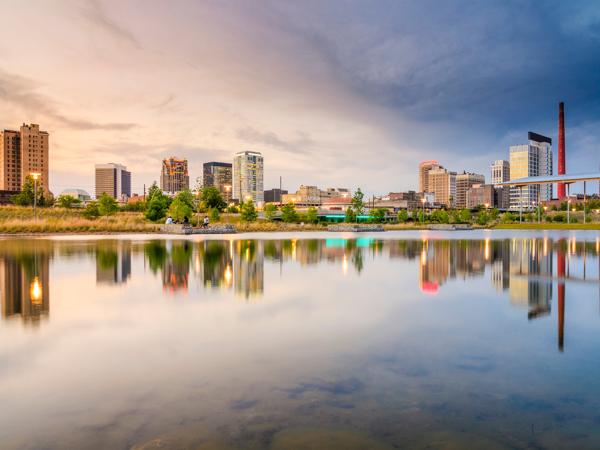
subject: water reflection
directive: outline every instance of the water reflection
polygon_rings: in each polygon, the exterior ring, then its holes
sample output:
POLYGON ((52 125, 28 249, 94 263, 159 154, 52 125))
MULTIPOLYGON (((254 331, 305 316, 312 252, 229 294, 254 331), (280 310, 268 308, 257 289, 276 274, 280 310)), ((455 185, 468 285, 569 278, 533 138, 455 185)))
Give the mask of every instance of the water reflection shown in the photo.
POLYGON ((39 325, 40 320, 49 314, 50 302, 50 272, 49 268, 52 255, 52 242, 34 242, 3 242, 0 246, 2 250, 0 254, 0 293, 2 304, 2 318, 20 317, 25 324, 39 325))
POLYGON ((348 240, 335 235, 304 239, 156 239, 151 236, 132 239, 0 239, 0 359, 5 370, 0 370, 0 448, 257 448, 599 448, 600 366, 594 357, 600 347, 599 281, 600 271, 600 240, 582 232, 577 239, 558 233, 526 238, 493 239, 503 234, 468 234, 482 239, 433 239, 424 234, 415 239, 396 239, 399 233, 348 240))
POLYGON ((54 253, 63 258, 93 256, 96 266, 96 284, 101 285, 124 285, 132 278, 132 260, 143 255, 144 269, 161 280, 164 293, 189 295, 190 271, 204 289, 232 290, 237 297, 245 300, 258 299, 263 295, 265 287, 265 264, 278 264, 281 272, 286 264, 295 264, 303 268, 324 263, 338 265, 342 273, 347 276, 351 267, 358 277, 371 260, 387 257, 392 265, 397 260, 413 261, 418 267, 418 288, 426 295, 439 295, 449 281, 489 276, 490 283, 507 298, 513 307, 526 309, 529 321, 551 314, 554 289, 557 295, 559 349, 564 349, 565 300, 568 282, 598 282, 600 241, 578 241, 574 238, 553 240, 548 238, 483 240, 422 239, 414 240, 386 240, 370 238, 346 239, 336 237, 324 239, 253 240, 247 239, 193 241, 189 240, 164 240, 136 241, 118 239, 100 240, 83 245, 74 245, 67 242, 8 240, 0 241, 0 278, 3 317, 19 316, 27 323, 36 323, 49 313, 50 265, 54 253))

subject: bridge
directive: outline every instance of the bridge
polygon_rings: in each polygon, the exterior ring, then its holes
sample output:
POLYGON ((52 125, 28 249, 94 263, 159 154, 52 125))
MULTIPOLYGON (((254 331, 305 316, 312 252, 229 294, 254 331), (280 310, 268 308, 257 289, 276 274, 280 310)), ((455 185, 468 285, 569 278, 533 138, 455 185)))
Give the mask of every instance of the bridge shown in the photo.
MULTIPOLYGON (((584 188, 584 205, 585 205, 587 195, 586 190, 588 181, 600 181, 600 172, 591 172, 593 173, 553 175, 547 176, 528 177, 511 180, 497 184, 502 186, 516 187, 520 189, 520 199, 522 198, 522 191, 523 187, 532 185, 555 184, 565 184, 567 188, 567 199, 569 196, 569 189, 571 184, 578 182, 583 182, 584 188)), ((522 203, 520 200, 519 204, 519 208, 520 222, 522 219, 522 203)), ((570 224, 570 208, 567 206, 567 219, 570 224)), ((586 210, 584 206, 584 223, 586 223, 586 210)))

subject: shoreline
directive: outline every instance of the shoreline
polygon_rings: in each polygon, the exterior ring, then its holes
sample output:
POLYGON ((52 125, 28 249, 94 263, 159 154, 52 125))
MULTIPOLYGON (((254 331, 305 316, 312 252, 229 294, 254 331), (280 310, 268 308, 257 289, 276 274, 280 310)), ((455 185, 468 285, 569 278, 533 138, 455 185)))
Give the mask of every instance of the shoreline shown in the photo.
MULTIPOLYGON (((600 223, 582 224, 548 224, 526 223, 524 224, 500 224, 490 227, 475 227, 471 229, 455 230, 439 230, 431 229, 427 226, 412 226, 384 225, 384 230, 376 233, 394 232, 435 231, 459 232, 463 233, 495 230, 506 231, 600 231, 600 223)), ((91 235, 95 236, 138 235, 174 236, 181 237, 185 235, 166 233, 158 229, 138 230, 76 230, 54 231, 30 231, 0 232, 0 238, 16 237, 59 236, 91 235)), ((240 235, 256 233, 266 233, 271 234, 295 232, 306 233, 322 232, 334 234, 345 233, 353 233, 359 235, 364 232, 348 231, 331 231, 324 227, 311 225, 307 226, 287 226, 283 227, 261 226, 263 224, 257 226, 243 227, 237 228, 236 233, 222 233, 190 235, 191 236, 199 236, 240 235)))

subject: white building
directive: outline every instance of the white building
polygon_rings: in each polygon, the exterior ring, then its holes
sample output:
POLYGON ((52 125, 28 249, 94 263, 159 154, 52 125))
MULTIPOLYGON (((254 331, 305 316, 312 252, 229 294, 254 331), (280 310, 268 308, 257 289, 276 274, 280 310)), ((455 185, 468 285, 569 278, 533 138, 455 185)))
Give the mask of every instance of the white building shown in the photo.
POLYGON ((505 160, 497 160, 492 163, 490 172, 491 176, 491 184, 496 185, 510 180, 510 165, 509 161, 505 160))
MULTIPOLYGON (((528 132, 528 144, 510 146, 510 180, 528 177, 552 175, 553 171, 552 148, 552 139, 532 132, 528 132)), ((552 200, 552 184, 545 185, 536 185, 526 186, 522 188, 511 188, 510 195, 510 210, 529 209, 533 209, 541 201, 552 200)))
POLYGON ((233 199, 237 199, 241 203, 251 198, 255 204, 263 205, 264 200, 263 180, 264 164, 261 153, 248 151, 236 153, 234 157, 233 170, 233 199))

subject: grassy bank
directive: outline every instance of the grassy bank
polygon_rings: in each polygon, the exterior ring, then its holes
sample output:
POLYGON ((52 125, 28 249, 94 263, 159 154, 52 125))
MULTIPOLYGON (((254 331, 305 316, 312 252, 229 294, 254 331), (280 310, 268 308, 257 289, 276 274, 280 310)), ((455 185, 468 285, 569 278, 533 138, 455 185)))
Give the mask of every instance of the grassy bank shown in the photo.
POLYGON ((498 229, 541 230, 600 230, 600 223, 595 222, 586 224, 580 223, 571 224, 563 223, 520 223, 498 224, 493 228, 498 229))
POLYGON ((75 209, 53 208, 38 208, 37 219, 34 218, 32 209, 27 207, 8 206, 0 208, 0 233, 95 233, 118 232, 150 232, 158 230, 158 225, 148 222, 141 213, 121 212, 115 215, 91 219, 84 218, 81 210, 75 209))
MULTIPOLYGON (((121 211, 113 215, 91 219, 84 217, 82 209, 49 208, 39 208, 36 220, 31 207, 5 206, 0 208, 0 234, 55 233, 150 233, 159 231, 160 225, 147 220, 141 212, 127 212, 121 211)), ((238 214, 222 214, 220 223, 226 223, 234 225, 239 232, 279 232, 302 231, 323 231, 327 230, 327 224, 287 223, 258 220, 254 222, 242 222, 238 214)), ((527 222, 525 223, 490 223, 487 228, 525 230, 600 230, 600 222, 584 224, 580 223, 570 224, 554 222, 535 223, 527 222)), ((418 230, 428 228, 429 223, 422 224, 418 222, 408 222, 406 223, 389 223, 384 225, 385 229, 390 231, 399 230, 418 230)), ((201 215, 195 215, 193 222, 201 220, 201 215)), ((474 224, 473 228, 486 228, 474 224)))

